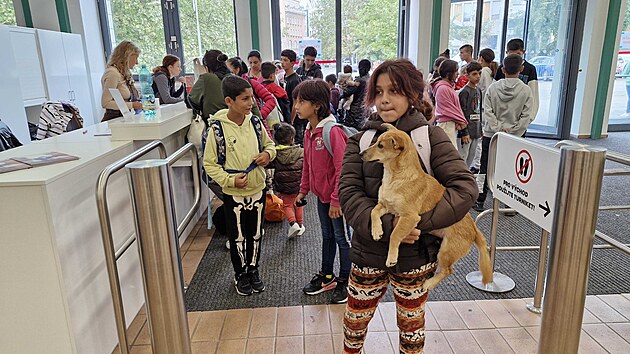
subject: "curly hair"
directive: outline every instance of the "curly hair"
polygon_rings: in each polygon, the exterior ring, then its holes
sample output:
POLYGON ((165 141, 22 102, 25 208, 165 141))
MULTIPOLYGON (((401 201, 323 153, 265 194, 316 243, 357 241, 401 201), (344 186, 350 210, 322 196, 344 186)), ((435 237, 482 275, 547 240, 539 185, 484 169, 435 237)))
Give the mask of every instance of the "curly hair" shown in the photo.
POLYGON ((141 51, 136 45, 129 41, 125 40, 118 44, 114 49, 108 61, 107 65, 115 67, 120 73, 126 81, 130 81, 132 77, 130 69, 128 66, 128 60, 131 55, 139 55, 141 51))

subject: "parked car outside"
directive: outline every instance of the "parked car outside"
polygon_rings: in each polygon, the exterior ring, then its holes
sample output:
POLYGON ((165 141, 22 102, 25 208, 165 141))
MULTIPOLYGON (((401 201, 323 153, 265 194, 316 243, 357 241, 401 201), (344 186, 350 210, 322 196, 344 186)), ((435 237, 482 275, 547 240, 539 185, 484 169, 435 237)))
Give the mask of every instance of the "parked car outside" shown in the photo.
POLYGON ((537 75, 539 80, 552 80, 554 75, 554 71, 555 61, 554 57, 548 56, 539 56, 532 58, 529 62, 536 67, 537 75))

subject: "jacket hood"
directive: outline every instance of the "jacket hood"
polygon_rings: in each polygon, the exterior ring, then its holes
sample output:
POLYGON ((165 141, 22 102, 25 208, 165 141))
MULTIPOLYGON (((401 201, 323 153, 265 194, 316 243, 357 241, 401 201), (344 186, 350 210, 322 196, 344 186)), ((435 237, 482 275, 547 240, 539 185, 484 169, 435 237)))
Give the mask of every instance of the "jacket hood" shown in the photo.
POLYGON ((167 74, 162 71, 158 71, 152 74, 153 77, 161 76, 160 75, 164 76, 168 79, 170 79, 167 74))
POLYGON ((497 88, 497 94, 500 100, 504 102, 510 101, 522 91, 526 86, 519 78, 506 78, 497 82, 498 87, 497 88))
MULTIPOLYGON (((323 128, 324 125, 328 122, 333 121, 331 122, 336 122, 336 118, 331 114, 326 118, 320 121, 319 122, 315 128, 316 130, 319 129, 323 128)), ((310 123, 308 123, 306 129, 310 129, 310 123)))
POLYGON ((285 145, 276 145, 277 154, 275 160, 282 164, 286 165, 290 165, 296 163, 301 157, 302 159, 304 154, 302 148, 298 145, 287 146, 285 145))
MULTIPOLYGON (((218 111, 211 118, 219 121, 223 123, 236 124, 228 118, 228 113, 229 109, 222 109, 218 111)), ((252 114, 251 112, 250 114, 246 115, 245 119, 247 120, 251 118, 252 114)))
POLYGON ((434 92, 440 87, 442 86, 446 86, 453 87, 453 84, 444 79, 438 79, 435 81, 431 82, 431 84, 430 84, 434 92))
MULTIPOLYGON (((428 125, 428 121, 426 119, 423 114, 412 108, 404 115, 392 124, 398 129, 406 132, 410 132, 415 129, 424 125, 428 125)), ((383 122, 382 118, 376 113, 370 115, 363 128, 363 130, 375 129, 378 131, 385 131, 386 128, 382 126, 383 122)))

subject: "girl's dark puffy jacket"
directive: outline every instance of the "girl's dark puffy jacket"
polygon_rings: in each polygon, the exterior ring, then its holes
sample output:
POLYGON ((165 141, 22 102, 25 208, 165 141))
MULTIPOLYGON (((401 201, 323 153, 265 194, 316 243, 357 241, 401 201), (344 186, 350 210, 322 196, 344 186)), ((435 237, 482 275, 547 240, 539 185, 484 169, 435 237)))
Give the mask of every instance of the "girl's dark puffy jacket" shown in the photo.
MULTIPOLYGON (((413 244, 401 243, 399 251, 399 261, 396 267, 396 272, 405 272, 436 261, 441 239, 428 234, 432 230, 447 227, 462 219, 472 206, 477 197, 478 192, 475 180, 457 151, 442 129, 434 126, 429 126, 429 138, 431 145, 431 165, 435 178, 447 188, 443 197, 433 210, 421 215, 421 221, 417 228, 422 230, 422 236, 413 244)), ((378 200, 378 192, 383 178, 383 165, 377 162, 364 162, 359 154, 359 142, 363 132, 349 138, 344 156, 339 186, 339 196, 342 209, 347 221, 354 230, 349 259, 360 268, 365 266, 386 269, 385 262, 388 253, 389 239, 393 226, 393 215, 387 214, 382 218, 383 222, 384 236, 378 241, 374 241, 371 235, 371 212, 378 200)), ((428 123, 423 115, 412 109, 394 124, 398 129, 409 132, 428 123)), ((382 120, 377 114, 372 114, 363 129, 376 129, 377 133, 372 144, 386 128, 381 128, 382 120)))
POLYGON ((304 151, 299 145, 287 146, 278 145, 276 157, 271 166, 275 169, 273 181, 273 186, 276 193, 286 194, 290 195, 299 193, 302 173, 304 151))

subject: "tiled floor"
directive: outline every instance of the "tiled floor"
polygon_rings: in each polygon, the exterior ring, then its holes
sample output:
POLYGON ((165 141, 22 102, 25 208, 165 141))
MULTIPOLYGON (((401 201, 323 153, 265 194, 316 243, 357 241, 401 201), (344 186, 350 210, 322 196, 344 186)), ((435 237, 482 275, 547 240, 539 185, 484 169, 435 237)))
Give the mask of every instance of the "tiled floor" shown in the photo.
MULTIPOLYGON (((344 305, 313 305, 276 308, 262 308, 188 313, 193 353, 214 354, 285 353, 290 354, 305 353, 322 354, 343 352, 342 337, 342 321, 344 305)), ((525 308, 530 299, 506 299, 451 302, 428 302, 426 314, 426 354, 441 353, 467 354, 482 353, 536 353, 540 329, 540 316, 532 313, 525 308)), ((587 296, 579 352, 585 354, 608 353, 630 353, 630 294, 587 296)), ((364 349, 365 354, 378 354, 397 353, 398 339, 394 303, 381 303, 370 325, 364 349)), ((199 223, 182 247, 184 278, 189 283, 211 238, 199 223)), ((152 353, 145 311, 140 311, 127 332, 132 346, 131 354, 152 353)))

